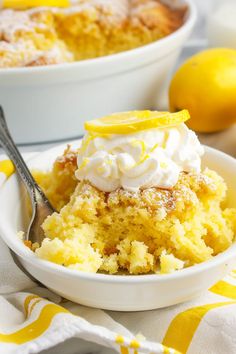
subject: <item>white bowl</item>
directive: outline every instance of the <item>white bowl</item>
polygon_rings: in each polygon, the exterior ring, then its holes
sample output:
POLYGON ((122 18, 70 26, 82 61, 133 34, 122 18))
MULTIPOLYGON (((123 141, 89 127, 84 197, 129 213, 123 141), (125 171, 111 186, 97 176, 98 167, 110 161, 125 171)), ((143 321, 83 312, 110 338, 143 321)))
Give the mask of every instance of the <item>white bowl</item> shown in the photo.
POLYGON ((83 121, 119 111, 125 111, 135 109, 145 109, 159 106, 162 87, 168 74, 173 66, 179 53, 191 31, 196 18, 196 12, 191 0, 177 0, 187 4, 189 8, 184 25, 172 34, 162 39, 139 48, 109 56, 67 64, 27 68, 0 69, 0 103, 4 108, 10 129, 16 143, 33 143, 78 137, 83 134, 83 121))
MULTIPOLYGON (((18 239, 17 232, 23 228, 22 220, 23 216, 22 203, 24 195, 20 189, 17 177, 13 174, 0 191, 0 234, 9 247, 14 251, 23 267, 35 278, 52 290, 66 298, 84 305, 111 310, 128 311, 148 310, 172 305, 192 299, 200 294, 226 275, 232 269, 236 266, 236 242, 224 252, 218 255, 209 261, 166 275, 149 275, 129 276, 86 273, 68 269, 50 262, 39 259, 18 239)), ((220 173, 227 183, 229 190, 227 204, 236 207, 236 160, 223 153, 207 147, 203 165, 213 169, 220 173)), ((64 151, 65 145, 63 145, 40 154, 29 161, 30 168, 48 168, 56 157, 64 151)), ((79 146, 77 141, 74 146, 79 146)))

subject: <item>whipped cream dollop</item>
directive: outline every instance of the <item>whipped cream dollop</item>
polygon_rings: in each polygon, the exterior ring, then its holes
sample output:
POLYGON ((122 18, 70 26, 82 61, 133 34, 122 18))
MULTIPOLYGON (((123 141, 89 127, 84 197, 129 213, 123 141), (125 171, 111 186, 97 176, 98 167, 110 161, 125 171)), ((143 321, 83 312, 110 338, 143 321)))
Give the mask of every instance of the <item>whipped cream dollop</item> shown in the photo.
POLYGON ((76 173, 77 180, 87 180, 94 186, 100 190, 107 192, 113 191, 121 187, 126 190, 134 192, 140 189, 153 187, 166 188, 171 188, 177 183, 180 171, 200 173, 201 167, 201 157, 204 151, 195 133, 183 123, 176 126, 161 128, 156 128, 144 130, 129 134, 107 134, 87 133, 83 139, 81 148, 78 155, 78 169, 76 173))

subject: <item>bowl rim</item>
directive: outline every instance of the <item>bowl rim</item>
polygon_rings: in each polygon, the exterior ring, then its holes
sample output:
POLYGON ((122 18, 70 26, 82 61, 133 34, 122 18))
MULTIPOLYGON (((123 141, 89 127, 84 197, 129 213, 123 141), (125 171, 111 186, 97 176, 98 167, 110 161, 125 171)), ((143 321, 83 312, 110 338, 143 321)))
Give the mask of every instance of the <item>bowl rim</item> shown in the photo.
POLYGON ((110 63, 115 64, 115 62, 123 60, 124 61, 131 59, 135 56, 139 56, 141 54, 147 54, 155 48, 156 50, 169 42, 175 42, 176 39, 184 33, 193 27, 197 17, 197 13, 196 6, 193 2, 193 0, 181 0, 188 6, 188 11, 186 19, 183 25, 173 32, 165 37, 148 44, 139 47, 109 55, 100 57, 77 61, 70 63, 65 63, 49 65, 45 65, 32 67, 20 67, 4 68, 0 68, 0 75, 4 76, 8 75, 9 76, 20 74, 27 75, 47 73, 58 73, 58 71, 80 69, 95 67, 101 65, 107 65, 110 63))
MULTIPOLYGON (((58 274, 58 272, 68 277, 73 277, 76 279, 91 280, 95 282, 122 283, 143 283, 163 282, 185 278, 204 271, 209 270, 223 264, 236 256, 236 241, 226 250, 209 260, 168 274, 155 274, 133 275, 115 275, 84 272, 67 268, 49 261, 40 259, 21 242, 13 242, 18 237, 11 235, 6 237, 6 233, 8 236, 8 228, 3 222, 0 222, 0 232, 3 240, 14 253, 25 261, 42 270, 52 273, 58 274)), ((236 170, 236 159, 216 149, 211 148, 207 146, 204 146, 206 153, 207 153, 219 156, 235 166, 236 170)), ((15 172, 3 185, 0 190, 0 198, 9 181, 16 178, 15 172)), ((42 152, 46 154, 55 149, 63 146, 67 144, 62 144, 42 152)), ((39 152, 27 161, 32 162, 41 154, 39 152)), ((1 215, 0 220, 1 221, 1 215)))

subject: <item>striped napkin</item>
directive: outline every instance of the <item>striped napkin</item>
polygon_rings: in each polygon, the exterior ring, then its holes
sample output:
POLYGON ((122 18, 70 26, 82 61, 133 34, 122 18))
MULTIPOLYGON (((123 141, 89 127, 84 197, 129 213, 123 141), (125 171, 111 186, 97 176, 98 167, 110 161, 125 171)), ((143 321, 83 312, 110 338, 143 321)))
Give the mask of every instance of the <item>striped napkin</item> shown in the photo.
MULTIPOLYGON (((105 354, 117 352, 123 354, 159 353, 218 354, 236 354, 236 270, 207 291, 200 297, 193 301, 163 309, 143 312, 127 313, 97 310, 76 304, 59 297, 42 286, 39 286, 22 271, 14 261, 13 256, 5 244, 0 239, 0 354, 23 354, 38 353, 43 350, 52 348, 70 338, 71 344, 67 350, 61 351, 68 354, 97 353, 105 354)), ((12 164, 6 158, 0 157, 0 184, 4 183, 14 170, 12 164)), ((59 349, 52 352, 59 353, 59 349)))

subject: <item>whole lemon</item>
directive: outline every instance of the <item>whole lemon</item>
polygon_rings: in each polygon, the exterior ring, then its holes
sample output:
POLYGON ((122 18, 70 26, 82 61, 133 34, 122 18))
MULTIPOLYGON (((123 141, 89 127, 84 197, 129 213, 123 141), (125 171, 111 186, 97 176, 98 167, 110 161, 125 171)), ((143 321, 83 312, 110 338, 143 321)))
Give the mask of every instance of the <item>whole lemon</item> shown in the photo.
POLYGON ((223 48, 217 48, 200 52, 189 59, 177 70, 171 82, 169 90, 169 99, 170 111, 174 112, 184 109, 188 109, 192 118, 186 124, 191 128, 199 132, 212 132, 222 130, 227 128, 231 125, 236 122, 236 50, 223 48))

